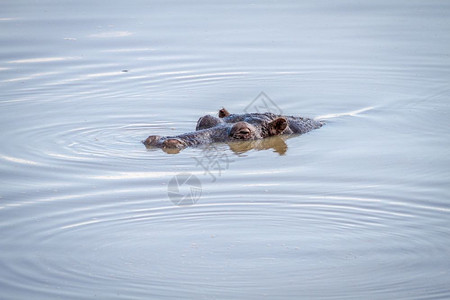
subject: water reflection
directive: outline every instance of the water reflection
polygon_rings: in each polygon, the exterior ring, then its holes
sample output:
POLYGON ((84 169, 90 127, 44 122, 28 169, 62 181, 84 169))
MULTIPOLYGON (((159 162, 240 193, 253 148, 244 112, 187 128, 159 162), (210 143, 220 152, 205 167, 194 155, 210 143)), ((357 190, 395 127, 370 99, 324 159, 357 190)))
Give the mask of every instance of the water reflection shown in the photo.
POLYGON ((276 136, 270 137, 260 140, 247 141, 239 142, 233 142, 227 143, 232 151, 237 154, 241 154, 247 152, 251 150, 258 150, 256 151, 264 150, 268 150, 272 149, 272 150, 280 155, 284 155, 287 151, 288 147, 285 141, 290 138, 298 135, 285 135, 281 136, 276 136))

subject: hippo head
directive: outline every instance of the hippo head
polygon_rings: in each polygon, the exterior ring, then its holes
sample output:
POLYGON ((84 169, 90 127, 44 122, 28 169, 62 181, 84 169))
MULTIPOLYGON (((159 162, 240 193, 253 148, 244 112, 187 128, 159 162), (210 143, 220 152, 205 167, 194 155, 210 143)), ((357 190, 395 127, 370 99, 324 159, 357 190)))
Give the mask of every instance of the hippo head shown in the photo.
POLYGON ((150 135, 143 143, 149 148, 155 147, 174 152, 178 151, 189 146, 193 146, 217 142, 248 141, 252 141, 269 137, 283 134, 288 126, 288 119, 284 117, 271 114, 257 114, 235 115, 230 114, 224 108, 219 111, 219 117, 207 115, 198 120, 195 132, 186 133, 175 136, 166 136, 150 135))
POLYGON ((280 117, 269 122, 260 119, 258 120, 252 120, 252 123, 241 121, 233 124, 229 132, 229 136, 231 140, 252 140, 259 139, 282 134, 288 126, 288 122, 286 118, 280 117))
POLYGON ((199 119, 197 123, 196 130, 209 129, 221 124, 233 124, 229 136, 234 139, 241 140, 248 140, 268 137, 269 136, 279 135, 283 133, 288 126, 288 121, 286 118, 277 116, 272 114, 250 114, 247 116, 231 115, 224 107, 218 111, 218 117, 207 115, 199 119))

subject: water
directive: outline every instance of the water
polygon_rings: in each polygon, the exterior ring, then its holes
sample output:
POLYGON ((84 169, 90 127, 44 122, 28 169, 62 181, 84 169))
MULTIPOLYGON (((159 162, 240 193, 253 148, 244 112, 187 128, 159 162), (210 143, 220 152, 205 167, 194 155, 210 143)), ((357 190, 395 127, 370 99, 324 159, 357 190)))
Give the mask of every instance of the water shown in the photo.
MULTIPOLYGON (((300 2, 195 2, 139 1, 123 3, 106 1, 39 2, 14 0, 0 3, 0 162, 0 299, 264 299, 448 299, 450 295, 449 111, 450 83, 450 4, 442 1, 379 1, 375 3, 322 1, 300 2), (217 145, 168 154, 160 150, 148 150, 139 142, 151 134, 166 135, 192 131, 199 117, 225 107, 231 112, 242 113, 262 90, 285 114, 326 118, 327 125, 306 135, 254 145, 217 145), (183 172, 198 179, 202 188, 194 190, 194 205, 175 206, 167 193, 172 179, 183 172)), ((191 189, 183 184, 178 193, 190 196, 191 189)))

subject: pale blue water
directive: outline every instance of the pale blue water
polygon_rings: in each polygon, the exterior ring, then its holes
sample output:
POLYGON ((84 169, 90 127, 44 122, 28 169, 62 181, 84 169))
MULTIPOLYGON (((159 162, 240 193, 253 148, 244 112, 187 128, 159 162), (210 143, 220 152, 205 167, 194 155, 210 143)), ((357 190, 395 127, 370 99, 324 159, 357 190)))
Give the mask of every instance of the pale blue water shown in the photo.
MULTIPOLYGON (((450 299, 449 115, 450 111, 450 3, 443 1, 344 1, 173 2, 139 1, 123 3, 107 1, 2 1, 0 3, 0 299, 423 299, 450 299), (192 131, 199 116, 216 113, 223 105, 233 113, 242 113, 263 90, 284 114, 326 118, 327 126, 305 135, 249 148, 224 145, 190 149, 174 154, 147 149, 139 142, 151 134, 170 135, 192 131), (195 191, 195 205, 177 206, 169 199, 170 181, 181 172, 195 176, 202 186, 195 191), (222 159, 210 161, 211 154, 222 159)), ((178 193, 189 196, 191 190, 184 184, 178 193)))

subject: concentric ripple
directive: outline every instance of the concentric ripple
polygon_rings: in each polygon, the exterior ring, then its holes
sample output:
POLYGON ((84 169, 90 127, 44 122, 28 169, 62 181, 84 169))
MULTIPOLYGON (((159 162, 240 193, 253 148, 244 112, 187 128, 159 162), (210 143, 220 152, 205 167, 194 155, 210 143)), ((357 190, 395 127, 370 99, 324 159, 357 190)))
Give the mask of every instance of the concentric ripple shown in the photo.
POLYGON ((122 5, 105 1, 60 3, 4 0, 0 6, 0 252, 0 299, 429 299, 449 299, 449 167, 449 26, 450 6, 442 1, 354 2, 308 1, 243 3, 142 1, 122 5), (189 149, 170 155, 159 149, 146 149, 141 141, 150 135, 174 135, 193 130, 200 115, 215 114, 223 106, 233 113, 267 108, 255 98, 263 91, 283 114, 326 118, 326 127, 301 136, 266 140, 262 143, 223 144, 189 149), (171 200, 170 193, 189 195, 191 186, 177 178, 195 178, 195 201, 182 204, 171 200))

